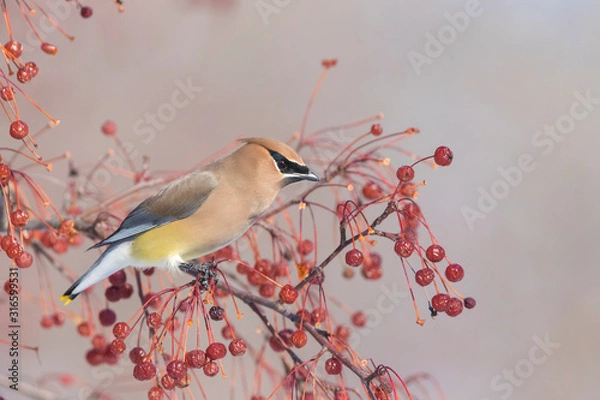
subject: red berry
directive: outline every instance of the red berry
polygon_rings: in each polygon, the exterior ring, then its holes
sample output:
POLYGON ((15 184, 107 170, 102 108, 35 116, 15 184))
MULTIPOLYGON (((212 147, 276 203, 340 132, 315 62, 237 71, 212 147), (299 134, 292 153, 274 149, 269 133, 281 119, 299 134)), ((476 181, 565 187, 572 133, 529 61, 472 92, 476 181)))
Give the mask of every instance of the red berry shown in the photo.
POLYGON ((127 323, 123 322, 118 322, 113 328, 113 333, 115 337, 119 339, 123 339, 127 337, 131 331, 131 329, 127 323))
POLYGON ((104 360, 104 352, 100 350, 96 349, 90 349, 86 354, 86 360, 90 365, 95 366, 101 364, 104 360))
POLYGON ((361 272, 364 278, 370 280, 376 280, 381 278, 383 274, 383 269, 379 266, 365 263, 365 264, 362 269, 361 272))
POLYGON ((82 322, 77 326, 77 330, 80 335, 86 337, 91 336, 92 326, 89 322, 84 322, 86 321, 82 322))
POLYGON ((5 101, 12 101, 14 98, 14 89, 10 86, 3 86, 0 90, 0 98, 5 101))
POLYGON ((369 252, 365 257, 364 266, 368 268, 379 267, 381 267, 382 263, 382 258, 380 254, 375 252, 369 252))
POLYGON ((444 259, 445 255, 445 251, 443 247, 437 244, 431 244, 426 250, 426 256, 429 261, 434 262, 438 262, 444 259))
POLYGON ((330 357, 332 358, 327 359, 325 363, 325 368, 326 372, 330 375, 337 375, 341 373, 342 368, 342 364, 340 360, 334 357, 330 357))
POLYGON ((275 285, 270 282, 268 282, 261 285, 260 285, 259 289, 259 293, 262 297, 266 298, 270 298, 274 296, 276 288, 275 285))
POLYGON ((59 312, 57 312, 53 314, 52 315, 53 324, 56 326, 61 326, 64 324, 65 318, 63 314, 59 312))
POLYGON ((360 311, 357 311, 351 316, 352 324, 357 327, 363 327, 366 325, 367 321, 367 315, 360 311))
POLYGON ((57 237, 55 233, 49 230, 47 230, 42 233, 40 240, 43 246, 48 248, 52 248, 57 241, 57 237))
POLYGON ((217 342, 212 342, 207 348, 205 352, 209 359, 214 360, 220 359, 226 356, 227 352, 227 348, 226 347, 223 343, 217 342))
POLYGON ((23 51, 23 45, 19 42, 13 40, 9 40, 4 46, 8 52, 9 53, 16 58, 18 58, 22 55, 23 51))
POLYGON ((476 301, 475 299, 471 297, 468 297, 464 299, 464 305, 467 309, 471 309, 475 307, 476 305, 476 301))
POLYGON ((230 342, 228 347, 229 351, 232 355, 233 356, 240 356, 244 355, 247 349, 247 346, 244 340, 240 339, 235 339, 230 342))
POLYGON ((148 392, 148 400, 163 400, 164 397, 162 389, 161 389, 157 387, 152 387, 148 392))
POLYGON ((108 277, 110 283, 115 286, 121 286, 125 284, 126 280, 126 275, 124 270, 119 270, 108 277))
POLYGON ((147 325, 151 328, 156 330, 157 329, 161 327, 163 323, 161 315, 155 312, 148 314, 147 321, 147 325))
POLYGON ((378 123, 371 125, 370 133, 375 136, 379 136, 383 133, 383 129, 379 123, 378 123))
POLYGON ((326 310, 323 308, 320 307, 316 308, 311 312, 310 321, 313 325, 318 324, 325 321, 327 314, 326 310))
POLYGON ((15 243, 17 243, 15 239, 12 236, 8 235, 4 235, 0 240, 0 248, 5 251, 7 251, 10 246, 15 243))
POLYGON ((133 287, 131 284, 127 283, 126 283, 119 287, 121 299, 126 299, 130 298, 133 292, 133 287))
POLYGON ((445 313, 451 317, 454 317, 462 313, 463 309, 463 303, 460 299, 456 298, 450 298, 448 304, 448 306, 445 313))
POLYGON ((464 275, 464 270, 462 266, 458 264, 451 264, 446 267, 445 271, 445 275, 448 280, 452 282, 457 282, 463 279, 464 275))
POLYGON ((18 243, 15 242, 10 245, 6 251, 7 255, 10 259, 17 259, 23 255, 24 254, 24 250, 22 246, 18 243))
POLYGON ((26 63, 24 67, 30 75, 31 77, 32 78, 38 75, 39 69, 35 63, 30 61, 26 63))
POLYGON ((45 315, 44 317, 43 315, 40 321, 40 324, 42 327, 47 329, 48 328, 52 327, 54 323, 52 317, 49 315, 45 315))
POLYGON ((26 83, 31 80, 31 76, 28 70, 23 67, 22 67, 18 69, 17 74, 17 80, 21 83, 26 83))
POLYGON ((45 42, 41 44, 41 50, 45 53, 51 55, 56 55, 58 50, 57 47, 49 43, 45 42))
POLYGON ((117 354, 114 354, 111 350, 110 352, 110 347, 109 347, 105 349, 103 356, 103 360, 106 364, 111 365, 116 365, 118 362, 119 358, 117 354))
POLYGON ((27 212, 21 209, 15 209, 11 214, 11 221, 14 226, 19 227, 24 227, 27 223, 29 219, 29 216, 27 212))
POLYGON ((58 254, 64 254, 68 249, 68 243, 66 239, 59 238, 54 244, 52 247, 53 251, 58 254))
POLYGON ((365 198, 369 200, 374 200, 380 198, 383 194, 383 190, 380 185, 374 182, 370 181, 371 182, 366 183, 362 190, 362 193, 365 198))
POLYGON ((203 371, 206 376, 211 377, 215 376, 218 374, 219 370, 217 363, 210 361, 203 366, 203 371))
POLYGON ((126 345, 124 341, 120 339, 114 339, 109 346, 109 351, 114 354, 117 355, 122 354, 126 349, 126 345))
POLYGON ((162 299, 160 295, 156 295, 155 293, 150 292, 144 295, 144 303, 147 303, 148 308, 156 309, 160 308, 160 307, 162 303, 162 299))
POLYGON ((107 346, 107 342, 106 338, 102 335, 101 334, 98 334, 94 335, 91 341, 94 348, 94 349, 101 350, 103 351, 107 346))
POLYGON ((281 352, 285 349, 285 345, 281 339, 275 336, 271 336, 269 339, 269 344, 272 350, 276 352, 281 352))
POLYGON ((176 384, 176 380, 171 377, 167 374, 165 374, 160 378, 161 386, 166 390, 171 390, 175 388, 176 384))
POLYGON ((29 252, 25 251, 23 251, 21 255, 15 259, 16 265, 20 268, 27 268, 31 266, 33 262, 33 257, 29 252))
POLYGON ((413 180, 415 174, 414 169, 410 166, 406 165, 398 168, 396 172, 396 177, 402 182, 409 182, 413 180))
POLYGON ((154 274, 155 268, 153 267, 149 268, 146 268, 142 269, 142 273, 147 276, 150 276, 154 274))
POLYGON ((99 312, 99 320, 101 324, 101 325, 106 327, 111 326, 115 323, 116 319, 116 315, 114 311, 110 309, 104 309, 99 312))
POLYGON ((187 367, 183 361, 179 360, 172 360, 167 366, 167 374, 176 381, 178 381, 184 377, 187 373, 187 367))
POLYGON ((356 249, 351 249, 346 253, 345 258, 346 262, 349 266, 356 267, 360 266, 363 263, 364 259, 363 253, 360 250, 356 249))
POLYGON ((6 294, 11 295, 11 292, 16 293, 18 293, 17 294, 21 292, 21 287, 19 283, 17 282, 12 282, 8 279, 4 284, 4 290, 6 294))
POLYGON ((135 347, 129 351, 129 357, 132 363, 137 364, 143 362, 145 357, 146 357, 146 353, 144 349, 140 347, 135 347))
POLYGON ((134 366, 133 375, 136 380, 143 381, 149 380, 153 379, 156 374, 157 369, 155 365, 151 362, 143 362, 134 366))
POLYGON ((11 173, 10 169, 7 164, 1 163, 0 164, 0 185, 6 185, 10 179, 11 177, 11 173))
POLYGON ((206 355, 202 350, 196 349, 197 350, 192 350, 186 353, 185 358, 186 365, 190 368, 202 368, 206 362, 206 355))
POLYGON ((415 247, 413 242, 409 240, 405 239, 399 239, 399 240, 395 242, 394 249, 395 252, 401 257, 406 258, 411 256, 413 252, 415 247))
POLYGON ((117 127, 116 123, 112 121, 108 120, 109 121, 104 122, 101 128, 102 133, 107 136, 112 136, 116 135, 117 127))
POLYGON ((221 334, 224 339, 233 339, 234 336, 233 327, 228 326, 224 326, 221 331, 221 334))
POLYGON ((281 289, 279 293, 279 297, 281 301, 287 304, 293 304, 296 300, 298 296, 298 293, 294 286, 293 286, 289 284, 285 284, 281 289))
POLYGON ((82 6, 80 12, 81 17, 86 18, 88 18, 92 16, 93 12, 92 8, 88 6, 82 6))
POLYGON ((304 239, 298 246, 298 252, 303 255, 307 255, 311 253, 313 251, 314 247, 313 242, 307 239, 304 239))
POLYGON ((222 307, 218 306, 212 306, 209 310, 209 315, 211 319, 215 321, 219 321, 223 320, 225 312, 225 311, 222 307))
POLYGON ((436 311, 441 312, 445 312, 448 307, 450 296, 444 293, 438 293, 432 297, 431 302, 432 306, 436 311))
POLYGON ((308 338, 306 333, 302 330, 298 330, 293 333, 291 337, 291 341, 294 347, 299 348, 301 348, 305 346, 307 342, 308 338))
POLYGON ((336 328, 335 332, 335 336, 340 339, 344 341, 346 341, 350 336, 350 331, 348 327, 344 325, 340 325, 336 328))
POLYGON ((434 280, 435 276, 435 275, 434 271, 429 268, 425 268, 418 270, 415 274, 415 280, 419 285, 424 287, 428 285, 434 280))
POLYGON ((119 287, 115 286, 109 286, 105 291, 105 295, 106 299, 110 302, 116 302, 120 300, 121 298, 121 292, 119 287))
POLYGON ((444 146, 440 146, 435 150, 434 155, 434 160, 437 165, 442 166, 446 166, 450 165, 453 159, 453 153, 448 147, 444 146))

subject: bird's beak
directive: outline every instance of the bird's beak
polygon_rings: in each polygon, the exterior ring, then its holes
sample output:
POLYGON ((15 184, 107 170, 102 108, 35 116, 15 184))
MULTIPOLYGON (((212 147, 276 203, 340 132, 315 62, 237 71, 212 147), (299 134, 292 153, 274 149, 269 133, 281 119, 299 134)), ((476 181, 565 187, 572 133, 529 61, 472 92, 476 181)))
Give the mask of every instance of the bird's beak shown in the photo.
POLYGON ((302 176, 302 179, 310 181, 318 182, 319 180, 318 176, 313 172, 309 169, 307 173, 302 176))

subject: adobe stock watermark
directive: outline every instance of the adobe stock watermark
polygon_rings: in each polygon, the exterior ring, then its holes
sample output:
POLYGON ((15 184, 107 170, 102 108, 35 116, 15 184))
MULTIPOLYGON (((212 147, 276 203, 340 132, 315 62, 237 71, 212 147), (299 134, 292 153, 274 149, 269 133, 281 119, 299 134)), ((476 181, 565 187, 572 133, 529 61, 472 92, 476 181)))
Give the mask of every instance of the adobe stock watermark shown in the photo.
MULTIPOLYGON (((511 191, 523 183, 526 174, 535 170, 538 166, 535 155, 524 153, 518 157, 516 164, 505 168, 501 167, 497 169, 499 176, 487 189, 481 186, 478 189, 479 196, 474 207, 464 205, 460 210, 469 229, 473 232, 476 221, 486 219, 488 215, 498 208, 500 202, 508 197, 511 191)), ((541 155, 548 156, 554 151, 556 144, 564 141, 575 129, 578 123, 589 117, 600 103, 600 98, 595 98, 590 89, 583 92, 577 91, 572 95, 575 99, 571 104, 566 112, 560 116, 551 125, 545 125, 531 136, 531 143, 537 151, 541 150, 541 155)))
MULTIPOLYGON (((534 345, 530 347, 525 357, 518 360, 512 368, 505 368, 499 373, 491 378, 490 383, 490 389, 502 400, 506 400, 510 398, 518 387, 522 386, 526 380, 530 378, 540 366, 547 362, 554 352, 562 346, 562 343, 552 341, 547 333, 543 339, 535 335, 532 338, 534 345)), ((489 398, 483 398, 480 400, 493 400, 489 398)))
POLYGON ((40 49, 40 39, 45 42, 49 35, 56 32, 58 28, 49 20, 51 19, 58 24, 67 20, 72 15, 80 16, 77 10, 77 4, 74 2, 67 2, 63 0, 47 0, 43 6, 49 16, 44 16, 42 12, 36 13, 40 16, 37 18, 31 18, 31 21, 40 37, 39 39, 32 29, 28 29, 26 34, 25 43, 23 43, 23 53, 29 54, 40 49))
MULTIPOLYGON (((134 136, 139 136, 144 144, 150 144, 156 136, 157 132, 165 130, 170 122, 176 118, 178 111, 183 109, 190 105, 192 101, 196 99, 198 95, 203 89, 201 86, 197 86, 192 82, 192 78, 188 77, 186 80, 176 79, 174 83, 175 88, 170 95, 169 100, 158 105, 154 111, 150 111, 145 113, 143 118, 141 118, 134 123, 133 130, 134 136)), ((115 171, 123 170, 127 168, 127 160, 118 153, 115 153, 105 161, 101 167, 96 170, 92 176, 91 183, 97 188, 103 188, 109 186, 115 171)), ((128 158, 134 161, 139 157, 139 152, 136 145, 129 141, 122 141, 123 148, 128 158)))
POLYGON ((411 50, 406 54, 410 63, 417 75, 422 75, 424 65, 432 65, 433 61, 442 56, 448 47, 455 43, 460 34, 463 34, 469 27, 473 19, 477 19, 483 15, 484 9, 479 0, 467 0, 464 6, 464 11, 458 11, 453 13, 445 12, 444 17, 447 22, 438 28, 435 34, 428 32, 425 33, 425 41, 422 52, 411 50))
POLYGON ((255 8, 262 20, 265 25, 269 25, 271 16, 279 14, 285 8, 291 3, 291 0, 255 0, 255 8))

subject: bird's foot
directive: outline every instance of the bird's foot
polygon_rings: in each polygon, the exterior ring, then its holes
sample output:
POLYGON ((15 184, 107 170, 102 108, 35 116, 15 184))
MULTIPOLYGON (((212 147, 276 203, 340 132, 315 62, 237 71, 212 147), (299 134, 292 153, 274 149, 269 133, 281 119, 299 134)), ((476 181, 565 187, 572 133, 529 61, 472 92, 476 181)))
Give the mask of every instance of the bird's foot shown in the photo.
POLYGON ((218 276, 216 272, 217 263, 211 261, 202 263, 194 262, 182 263, 179 265, 179 269, 186 273, 196 277, 201 287, 206 289, 214 282, 215 284, 218 279, 218 276))

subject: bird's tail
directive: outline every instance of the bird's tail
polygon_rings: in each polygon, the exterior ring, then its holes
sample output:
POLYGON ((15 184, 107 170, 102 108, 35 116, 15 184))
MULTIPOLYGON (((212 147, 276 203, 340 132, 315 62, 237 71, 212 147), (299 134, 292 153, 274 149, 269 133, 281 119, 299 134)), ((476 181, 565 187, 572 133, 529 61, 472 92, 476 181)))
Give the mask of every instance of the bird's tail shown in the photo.
POLYGON ((82 292, 89 287, 113 274, 115 272, 130 265, 129 250, 129 243, 116 244, 110 245, 106 250, 82 276, 73 283, 61 297, 60 301, 67 305, 82 292))

